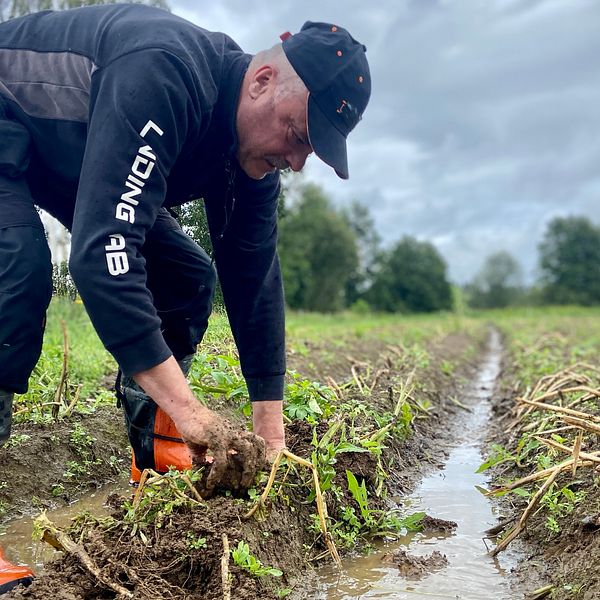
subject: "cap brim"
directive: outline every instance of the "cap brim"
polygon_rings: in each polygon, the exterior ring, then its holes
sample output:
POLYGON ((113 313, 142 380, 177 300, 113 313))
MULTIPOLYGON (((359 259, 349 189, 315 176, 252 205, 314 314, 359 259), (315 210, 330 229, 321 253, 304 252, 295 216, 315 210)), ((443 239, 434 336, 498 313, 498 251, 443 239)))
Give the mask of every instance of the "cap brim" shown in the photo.
POLYGON ((308 100, 307 117, 309 141, 316 155, 324 162, 333 168, 338 176, 343 179, 349 179, 348 167, 346 139, 344 135, 340 133, 336 127, 332 125, 309 93, 308 100))

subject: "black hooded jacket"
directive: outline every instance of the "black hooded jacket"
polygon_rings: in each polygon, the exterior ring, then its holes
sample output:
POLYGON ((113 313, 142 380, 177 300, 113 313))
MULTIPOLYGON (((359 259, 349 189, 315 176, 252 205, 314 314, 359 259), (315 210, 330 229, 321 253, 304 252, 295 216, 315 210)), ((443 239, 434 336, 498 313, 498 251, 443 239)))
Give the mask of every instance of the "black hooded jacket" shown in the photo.
POLYGON ((0 102, 6 117, 0 124, 0 172, 12 175, 24 170, 36 203, 63 222, 72 232, 70 269, 99 337, 127 375, 153 367, 170 356, 146 282, 145 265, 140 249, 160 210, 202 197, 205 201, 217 269, 251 399, 281 399, 284 373, 284 309, 281 277, 276 248, 279 174, 252 181, 240 168, 235 158, 236 141, 235 116, 240 87, 250 58, 225 34, 209 32, 162 10, 136 5, 109 5, 59 12, 45 11, 0 24, 0 102), (26 165, 14 158, 26 154, 29 161, 26 165))

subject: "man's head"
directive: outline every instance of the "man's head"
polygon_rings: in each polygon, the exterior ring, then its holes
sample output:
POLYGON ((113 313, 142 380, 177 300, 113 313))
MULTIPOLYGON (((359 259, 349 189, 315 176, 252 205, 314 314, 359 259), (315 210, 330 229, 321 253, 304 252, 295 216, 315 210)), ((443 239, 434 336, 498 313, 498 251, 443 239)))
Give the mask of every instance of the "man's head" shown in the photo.
POLYGON ((334 25, 306 22, 299 34, 282 36, 283 43, 256 55, 250 64, 242 86, 237 115, 238 145, 238 161, 249 176, 257 179, 272 171, 289 167, 296 171, 302 168, 309 154, 313 151, 342 178, 348 178, 346 137, 361 118, 370 96, 370 75, 364 47, 353 39, 347 31, 334 25))

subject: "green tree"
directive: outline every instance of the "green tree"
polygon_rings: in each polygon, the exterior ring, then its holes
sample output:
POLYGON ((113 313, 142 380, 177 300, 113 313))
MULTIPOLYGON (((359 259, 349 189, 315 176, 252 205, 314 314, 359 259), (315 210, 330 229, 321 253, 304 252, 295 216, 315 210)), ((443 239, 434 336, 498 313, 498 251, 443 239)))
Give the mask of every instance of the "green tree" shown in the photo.
POLYGON ((434 246, 427 242, 421 242, 410 236, 405 236, 390 252, 383 255, 379 270, 367 295, 368 300, 373 309, 391 312, 427 312, 452 309, 452 291, 446 275, 447 268, 444 261, 434 246))
POLYGON ((487 257, 481 269, 467 288, 467 292, 469 299, 469 305, 475 308, 502 308, 516 303, 522 295, 522 270, 516 259, 506 251, 500 251, 487 257))
POLYGON ((381 239, 376 229, 373 218, 367 206, 357 201, 353 201, 348 207, 342 210, 342 214, 355 235, 358 249, 359 267, 348 280, 346 287, 346 302, 351 305, 361 298, 371 284, 379 258, 381 239))
MULTIPOLYGON (((113 4, 118 0, 0 0, 0 22, 9 19, 44 10, 61 10, 91 5, 109 4, 113 4)), ((135 3, 145 4, 169 10, 169 6, 167 0, 129 0, 135 3)))
POLYGON ((180 224, 186 233, 209 254, 212 254, 212 244, 209 231, 204 202, 200 198, 175 208, 174 211, 180 224))
POLYGON ((286 208, 286 215, 280 222, 279 247, 287 303, 291 308, 322 312, 331 312, 343 308, 346 302, 345 292, 348 281, 354 276, 358 266, 358 254, 356 237, 345 218, 332 207, 331 203, 320 188, 314 185, 308 185, 303 188, 299 202, 286 208))
POLYGON ((548 302, 560 304, 575 303, 573 304, 591 305, 600 303, 600 227, 594 225, 589 219, 581 217, 554 218, 549 224, 539 247, 540 255, 540 265, 545 298, 548 302))

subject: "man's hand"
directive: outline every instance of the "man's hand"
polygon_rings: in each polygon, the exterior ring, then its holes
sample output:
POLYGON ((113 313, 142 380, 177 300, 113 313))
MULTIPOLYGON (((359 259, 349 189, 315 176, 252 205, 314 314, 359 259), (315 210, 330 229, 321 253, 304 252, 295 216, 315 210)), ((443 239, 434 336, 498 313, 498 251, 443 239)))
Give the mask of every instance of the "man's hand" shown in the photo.
POLYGON ((251 486, 256 475, 265 465, 265 442, 254 434, 236 427, 230 422, 196 402, 197 407, 183 423, 174 423, 191 451, 194 466, 209 466, 209 473, 204 483, 206 496, 211 495, 217 485, 221 483, 232 489, 246 489, 251 486))
POLYGON ((133 376, 137 383, 172 419, 177 429, 190 449, 195 464, 202 465, 210 464, 210 471, 205 485, 208 496, 228 473, 234 476, 233 484, 239 487, 249 487, 258 471, 263 468, 265 461, 265 442, 256 435, 234 427, 230 422, 200 404, 191 391, 179 366, 174 358, 170 357, 162 363, 133 376))
POLYGON ((283 401, 256 401, 252 403, 253 415, 253 430, 256 435, 265 440, 267 459, 271 461, 277 456, 278 452, 286 447, 285 438, 285 431, 283 421, 283 401))

